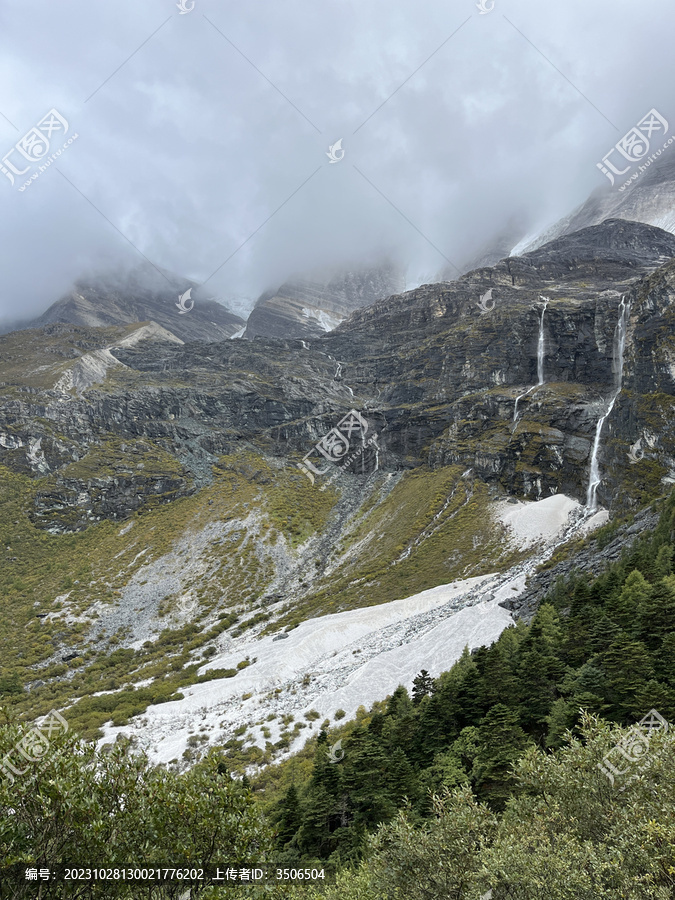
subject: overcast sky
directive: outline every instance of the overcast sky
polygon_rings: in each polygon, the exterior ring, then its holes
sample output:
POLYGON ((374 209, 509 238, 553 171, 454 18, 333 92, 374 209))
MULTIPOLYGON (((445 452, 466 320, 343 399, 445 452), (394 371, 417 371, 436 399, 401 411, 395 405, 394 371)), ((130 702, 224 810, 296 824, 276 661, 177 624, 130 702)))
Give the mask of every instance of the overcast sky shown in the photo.
POLYGON ((494 0, 493 11, 481 15, 474 0, 197 0, 192 11, 181 15, 175 0, 0 0, 0 157, 4 155, 53 108, 69 123, 66 137, 53 132, 51 152, 76 133, 79 137, 23 192, 17 190, 36 168, 13 150, 14 168, 31 167, 14 185, 0 173, 0 321, 39 314, 80 275, 106 265, 131 265, 144 259, 199 282, 241 314, 260 293, 294 273, 329 264, 349 266, 386 254, 407 266, 409 286, 473 254, 514 215, 528 215, 533 230, 563 215, 607 182, 595 164, 653 106, 675 126, 672 37, 675 32, 675 6, 665 0, 494 0), (331 164, 326 151, 341 138, 344 158, 331 164))

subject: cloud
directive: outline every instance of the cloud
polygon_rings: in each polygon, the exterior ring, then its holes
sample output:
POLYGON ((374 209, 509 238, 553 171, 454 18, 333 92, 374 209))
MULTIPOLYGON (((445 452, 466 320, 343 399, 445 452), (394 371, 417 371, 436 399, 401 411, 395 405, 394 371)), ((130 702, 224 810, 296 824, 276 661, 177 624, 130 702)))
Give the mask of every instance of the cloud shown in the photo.
POLYGON ((0 141, 5 153, 52 107, 59 110, 79 138, 23 193, 0 174, 2 213, 0 220, 0 316, 8 320, 39 314, 85 271, 136 264, 144 256, 158 266, 208 285, 208 290, 241 313, 264 290, 301 271, 332 264, 349 266, 388 254, 408 267, 410 283, 425 279, 471 256, 514 215, 524 216, 535 228, 563 215, 605 181, 594 164, 653 106, 675 123, 669 64, 675 9, 665 6, 639 15, 631 0, 571 0, 555 5, 526 0, 497 0, 490 15, 479 15, 474 2, 391 0, 258 0, 254 3, 196 0, 193 12, 181 16, 173 0, 53 3, 48 0, 5 0, 0 13, 0 141), (331 166, 325 152, 342 137, 345 159, 331 166))

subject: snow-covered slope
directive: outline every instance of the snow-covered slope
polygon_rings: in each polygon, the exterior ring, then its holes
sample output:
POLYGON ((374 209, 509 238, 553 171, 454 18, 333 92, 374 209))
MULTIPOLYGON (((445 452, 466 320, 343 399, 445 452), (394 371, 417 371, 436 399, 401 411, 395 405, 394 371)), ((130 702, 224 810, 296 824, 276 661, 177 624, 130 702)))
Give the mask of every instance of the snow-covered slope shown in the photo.
MULTIPOLYGON (((524 589, 527 578, 564 540, 605 523, 607 513, 601 512, 589 519, 581 505, 562 494, 532 503, 499 503, 494 517, 508 528, 513 543, 532 552, 528 559, 506 572, 454 582, 385 604, 306 620, 282 638, 280 633, 230 644, 199 671, 234 668, 245 658, 252 662, 234 678, 222 678, 185 688, 183 699, 148 708, 145 714, 121 728, 106 727, 103 742, 108 742, 121 733, 134 735, 153 760, 164 762, 180 759, 196 729, 216 743, 224 743, 242 724, 248 727, 248 739, 264 748, 266 740, 277 741, 281 730, 280 716, 291 715, 301 722, 305 713, 315 709, 321 719, 332 718, 339 708, 352 718, 359 707, 384 698, 401 683, 410 688, 415 675, 424 667, 434 676, 451 667, 468 644, 471 649, 492 643, 513 620, 499 602, 516 597, 524 589), (263 722, 271 734, 263 735, 263 722), (275 721, 264 721, 272 714, 275 721)), ((291 751, 302 745, 313 724, 295 739, 291 751)))

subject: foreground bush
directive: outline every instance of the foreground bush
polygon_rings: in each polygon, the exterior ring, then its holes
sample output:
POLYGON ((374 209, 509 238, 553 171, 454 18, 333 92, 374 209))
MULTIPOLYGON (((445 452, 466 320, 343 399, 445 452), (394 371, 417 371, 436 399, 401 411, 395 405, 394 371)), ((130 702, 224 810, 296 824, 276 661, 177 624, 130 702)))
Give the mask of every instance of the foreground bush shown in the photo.
POLYGON ((418 828, 405 811, 371 837, 366 861, 354 872, 343 871, 324 895, 311 891, 312 900, 325 895, 326 900, 420 900, 477 900, 490 889, 494 900, 599 900, 658 900, 675 897, 675 734, 662 731, 649 736, 648 749, 634 729, 620 729, 586 716, 577 737, 568 732, 566 746, 552 755, 531 746, 517 765, 518 793, 508 801, 502 816, 496 816, 464 786, 434 799, 435 818, 418 828), (611 782, 597 766, 618 743, 641 760, 632 766, 623 758, 627 773, 611 782))
POLYGON ((270 839, 248 789, 231 778, 215 751, 184 775, 150 765, 145 755, 131 752, 128 745, 119 743, 106 753, 62 730, 49 736, 47 744, 36 737, 34 728, 23 725, 0 725, 0 762, 8 759, 13 767, 0 772, 0 893, 13 898, 41 898, 134 898, 251 896, 253 889, 240 887, 194 890, 187 896, 185 886, 131 886, 113 882, 95 885, 65 886, 27 884, 8 876, 8 867, 17 864, 41 868, 66 863, 79 867, 180 866, 190 867, 221 863, 241 867, 266 858, 270 839), (23 740, 24 756, 16 749, 23 740))

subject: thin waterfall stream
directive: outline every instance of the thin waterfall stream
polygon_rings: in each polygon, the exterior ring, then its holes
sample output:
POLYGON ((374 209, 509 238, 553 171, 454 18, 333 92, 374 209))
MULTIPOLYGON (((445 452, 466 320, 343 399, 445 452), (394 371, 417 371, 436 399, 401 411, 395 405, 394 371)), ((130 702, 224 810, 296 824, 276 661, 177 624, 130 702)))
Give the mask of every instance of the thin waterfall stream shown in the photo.
POLYGON ((537 370, 538 380, 537 384, 532 386, 525 392, 517 397, 515 401, 513 418, 514 428, 517 423, 518 407, 519 401, 526 397, 537 387, 545 383, 544 371, 545 351, 544 324, 544 315, 550 299, 545 297, 540 297, 544 302, 540 318, 537 349, 537 370))
POLYGON ((549 298, 542 298, 544 302, 541 314, 538 339, 537 360, 538 386, 545 384, 544 373, 545 347, 544 328, 544 317, 547 306, 549 302, 549 298))
POLYGON ((615 331, 615 336, 613 352, 613 365, 615 376, 615 389, 609 401, 606 411, 598 420, 591 455, 590 471, 587 492, 586 506, 591 511, 595 511, 597 507, 597 490, 602 480, 600 475, 598 458, 602 431, 605 421, 610 415, 622 388, 624 355, 627 329, 630 313, 630 302, 623 296, 620 301, 619 308, 619 317, 615 331))

